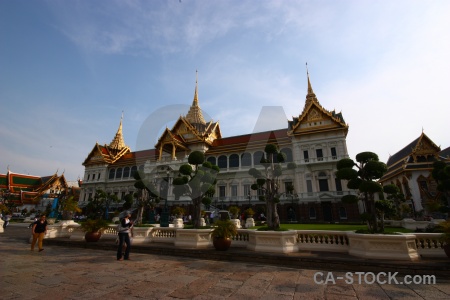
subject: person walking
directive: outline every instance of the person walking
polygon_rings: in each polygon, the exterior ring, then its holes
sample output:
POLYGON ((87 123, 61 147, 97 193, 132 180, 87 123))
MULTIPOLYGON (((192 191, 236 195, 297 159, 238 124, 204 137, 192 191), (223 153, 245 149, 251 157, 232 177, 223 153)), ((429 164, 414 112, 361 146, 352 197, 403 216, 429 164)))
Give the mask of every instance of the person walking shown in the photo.
POLYGON ((36 241, 38 241, 38 244, 39 252, 43 251, 43 240, 47 232, 47 224, 46 217, 45 215, 41 215, 39 220, 38 220, 33 224, 32 229, 32 233, 33 237, 31 245, 31 251, 34 251, 34 246, 35 248, 36 241))
POLYGON ((118 230, 119 242, 117 253, 117 260, 120 261, 124 260, 129 260, 130 247, 131 245, 129 233, 133 225, 133 223, 130 219, 131 215, 132 214, 128 212, 125 216, 125 217, 120 220, 120 226, 118 230), (124 243, 126 244, 125 252, 123 255, 123 249, 124 243))

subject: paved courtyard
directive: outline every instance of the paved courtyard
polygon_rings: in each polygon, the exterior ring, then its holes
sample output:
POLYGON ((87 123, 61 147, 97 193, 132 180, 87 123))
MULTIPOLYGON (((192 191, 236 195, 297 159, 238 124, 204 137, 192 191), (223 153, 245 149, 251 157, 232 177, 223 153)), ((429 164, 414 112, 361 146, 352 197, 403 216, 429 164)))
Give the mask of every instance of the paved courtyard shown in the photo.
MULTIPOLYGON (((150 299, 332 299, 450 299, 450 278, 436 278, 437 284, 400 284, 358 283, 358 274, 352 273, 354 284, 345 283, 346 274, 334 271, 330 273, 322 270, 306 270, 261 264, 207 260, 149 254, 133 253, 130 261, 116 261, 114 251, 96 250, 44 244, 44 252, 30 251, 30 245, 25 238, 14 234, 18 225, 13 225, 0 234, 0 299, 131 299, 135 298, 150 299), (316 284, 314 279, 321 281, 328 280, 328 284, 316 284)), ((369 282, 373 280, 372 274, 363 274, 369 282)), ((403 276, 398 275, 395 280, 403 282, 403 276)), ((388 276, 382 276, 380 281, 388 281, 388 276)))

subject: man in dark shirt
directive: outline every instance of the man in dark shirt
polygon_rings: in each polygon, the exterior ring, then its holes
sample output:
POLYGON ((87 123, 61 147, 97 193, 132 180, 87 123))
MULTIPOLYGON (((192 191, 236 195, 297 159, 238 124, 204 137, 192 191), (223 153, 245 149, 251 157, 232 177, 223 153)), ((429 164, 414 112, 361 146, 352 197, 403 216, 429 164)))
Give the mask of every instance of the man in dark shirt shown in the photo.
POLYGON ((45 215, 41 215, 39 220, 34 223, 32 229, 33 239, 31 245, 31 251, 33 251, 36 243, 37 240, 38 242, 39 252, 43 251, 43 240, 47 231, 47 224, 46 217, 45 215))

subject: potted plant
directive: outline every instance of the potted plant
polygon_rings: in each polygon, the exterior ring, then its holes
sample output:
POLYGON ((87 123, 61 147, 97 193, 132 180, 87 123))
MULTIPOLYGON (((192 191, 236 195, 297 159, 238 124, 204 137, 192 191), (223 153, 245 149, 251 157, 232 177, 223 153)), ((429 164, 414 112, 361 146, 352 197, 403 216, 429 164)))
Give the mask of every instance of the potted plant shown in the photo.
POLYGON ((84 222, 81 222, 80 225, 81 229, 85 232, 85 240, 88 242, 96 242, 100 239, 102 230, 108 228, 108 224, 109 225, 107 221, 102 219, 89 219, 84 222))
POLYGON ((450 219, 449 219, 445 221, 438 224, 437 230, 438 232, 442 232, 443 234, 441 238, 441 240, 443 243, 443 248, 447 256, 450 258, 450 219))
POLYGON ((181 207, 177 206, 178 207, 173 208, 172 212, 176 217, 177 218, 182 218, 182 217, 185 213, 185 209, 181 207))
POLYGON ((245 210, 245 215, 246 213, 247 218, 253 218, 253 217, 255 213, 252 209, 253 208, 249 208, 245 210))
POLYGON ((230 247, 231 243, 231 238, 237 234, 237 227, 232 221, 228 220, 219 220, 214 223, 214 227, 210 235, 213 237, 213 244, 216 250, 222 251, 226 251, 230 247))
POLYGON ((239 207, 235 206, 230 206, 228 210, 229 210, 230 214, 231 214, 233 219, 238 219, 239 214, 240 210, 239 207))

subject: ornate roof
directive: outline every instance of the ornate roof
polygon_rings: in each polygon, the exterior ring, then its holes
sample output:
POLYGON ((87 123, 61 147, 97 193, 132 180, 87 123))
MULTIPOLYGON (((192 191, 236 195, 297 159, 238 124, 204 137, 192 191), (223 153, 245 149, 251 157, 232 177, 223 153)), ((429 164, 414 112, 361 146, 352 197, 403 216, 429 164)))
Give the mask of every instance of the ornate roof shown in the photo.
POLYGON ((127 147, 125 144, 123 137, 122 129, 122 125, 123 113, 120 122, 119 127, 113 140, 112 141, 109 145, 109 147, 110 149, 119 150, 119 151, 124 148, 127 147))
POLYGON ((288 121, 288 135, 292 136, 323 132, 327 131, 344 130, 346 136, 348 132, 348 126, 345 122, 342 113, 336 113, 334 110, 330 112, 321 106, 313 90, 310 80, 308 71, 307 73, 307 79, 308 85, 306 98, 303 110, 299 117, 293 117, 293 121, 288 121))
POLYGON ((23 204, 34 204, 40 201, 40 199, 49 189, 58 187, 62 191, 67 191, 68 186, 63 173, 60 177, 57 173, 51 175, 42 177, 9 172, 6 174, 0 174, 0 188, 7 191, 8 195, 8 200, 16 203, 20 205, 23 204))
POLYGON ((194 94, 194 98, 191 106, 185 118, 190 123, 200 132, 203 132, 205 128, 206 122, 204 118, 200 107, 198 101, 198 72, 196 72, 196 82, 194 94))
POLYGON ((85 160, 82 165, 99 164, 105 163, 109 164, 113 163, 119 159, 125 154, 131 152, 130 148, 125 145, 123 137, 122 128, 122 124, 123 114, 120 121, 119 127, 111 143, 108 145, 105 144, 104 146, 98 144, 98 141, 93 148, 88 156, 85 160))
POLYGON ((211 145, 216 139, 221 138, 221 134, 219 122, 214 122, 212 121, 206 122, 204 118, 199 104, 198 95, 198 72, 196 75, 196 83, 193 102, 186 116, 180 116, 171 130, 167 128, 166 129, 159 138, 155 148, 159 150, 159 155, 161 156, 163 152, 172 153, 172 157, 176 151, 185 151, 189 152, 189 145, 200 144, 211 145))
POLYGON ((421 170, 427 169, 432 171, 433 163, 439 159, 440 148, 423 132, 420 136, 392 156, 390 156, 387 162, 388 171, 383 176, 380 180, 380 182, 385 182, 391 178, 408 171, 421 170))

